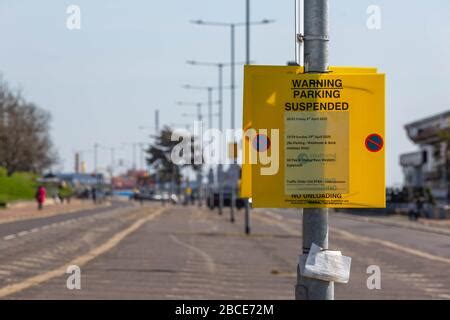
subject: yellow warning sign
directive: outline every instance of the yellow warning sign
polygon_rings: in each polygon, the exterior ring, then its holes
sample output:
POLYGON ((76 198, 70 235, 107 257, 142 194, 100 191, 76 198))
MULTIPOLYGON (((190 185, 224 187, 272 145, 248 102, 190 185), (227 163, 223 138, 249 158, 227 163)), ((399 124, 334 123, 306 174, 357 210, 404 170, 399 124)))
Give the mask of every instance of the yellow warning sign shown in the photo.
POLYGON ((384 140, 384 99, 385 75, 376 73, 374 68, 333 67, 328 74, 307 74, 299 67, 246 66, 244 85, 244 116, 243 163, 241 185, 241 197, 252 197, 254 207, 344 208, 385 207, 384 140))

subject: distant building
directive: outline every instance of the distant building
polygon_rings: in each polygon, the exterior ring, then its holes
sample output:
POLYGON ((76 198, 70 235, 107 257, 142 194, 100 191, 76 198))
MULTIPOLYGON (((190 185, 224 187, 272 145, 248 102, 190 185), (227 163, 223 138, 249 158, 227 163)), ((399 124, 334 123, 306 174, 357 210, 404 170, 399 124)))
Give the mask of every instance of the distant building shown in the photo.
POLYGON ((443 113, 411 123, 405 126, 407 134, 411 141, 418 145, 419 150, 415 152, 404 154, 400 156, 400 165, 402 166, 404 174, 404 183, 406 188, 428 188, 437 201, 448 202, 450 198, 450 110, 443 113))
POLYGON ((74 187, 90 187, 98 185, 104 184, 104 176, 101 174, 93 174, 73 173, 64 173, 60 174, 55 175, 60 181, 64 181, 70 185, 74 187))
POLYGON ((133 189, 136 188, 146 186, 150 183, 149 175, 146 170, 129 170, 126 174, 112 178, 112 182, 114 189, 119 190, 133 189))

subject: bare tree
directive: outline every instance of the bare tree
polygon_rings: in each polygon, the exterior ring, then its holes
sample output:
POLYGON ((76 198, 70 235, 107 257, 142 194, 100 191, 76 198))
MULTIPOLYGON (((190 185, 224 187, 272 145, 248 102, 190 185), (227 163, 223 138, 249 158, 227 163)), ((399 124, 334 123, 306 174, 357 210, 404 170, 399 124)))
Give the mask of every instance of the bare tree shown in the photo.
POLYGON ((11 91, 6 83, 0 78, 0 167, 6 168, 8 175, 12 175, 15 171, 25 171, 29 172, 40 173, 56 162, 56 157, 50 136, 50 122, 51 118, 50 114, 37 106, 24 100, 19 92, 15 92, 11 91))

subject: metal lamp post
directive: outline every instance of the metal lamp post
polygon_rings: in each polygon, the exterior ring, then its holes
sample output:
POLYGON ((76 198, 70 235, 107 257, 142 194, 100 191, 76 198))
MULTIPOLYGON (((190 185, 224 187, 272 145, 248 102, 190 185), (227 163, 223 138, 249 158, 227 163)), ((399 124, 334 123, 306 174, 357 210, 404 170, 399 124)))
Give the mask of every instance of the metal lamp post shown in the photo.
MULTIPOLYGON (((202 205, 202 201, 203 193, 202 188, 203 190, 203 180, 202 167, 200 167, 197 174, 198 194, 198 206, 201 207, 202 205)), ((203 127, 202 122, 203 119, 202 110, 203 103, 199 103, 181 102, 177 102, 177 105, 186 106, 196 106, 197 108, 197 119, 200 123, 202 128, 203 127)), ((202 139, 201 134, 202 136, 202 131, 201 129, 200 135, 200 139, 202 139)), ((203 156, 202 158, 201 157, 203 163, 203 156)))
MULTIPOLYGON (((231 48, 230 70, 231 78, 231 95, 230 99, 231 105, 231 129, 235 130, 235 64, 236 66, 235 57, 235 31, 236 27, 241 27, 245 26, 247 29, 247 63, 250 63, 249 54, 249 40, 250 42, 249 33, 249 25, 262 25, 271 23, 273 20, 264 19, 260 21, 250 22, 248 18, 246 22, 238 23, 214 22, 199 20, 191 21, 192 23, 200 25, 210 26, 225 27, 230 28, 231 48)), ((230 216, 230 222, 234 223, 235 221, 234 211, 236 199, 236 185, 237 177, 235 176, 236 170, 236 160, 238 159, 233 159, 233 166, 231 171, 232 175, 231 195, 230 216)), ((247 3, 247 9, 249 9, 249 3, 247 3)), ((249 11, 247 17, 247 19, 249 15, 249 11)))

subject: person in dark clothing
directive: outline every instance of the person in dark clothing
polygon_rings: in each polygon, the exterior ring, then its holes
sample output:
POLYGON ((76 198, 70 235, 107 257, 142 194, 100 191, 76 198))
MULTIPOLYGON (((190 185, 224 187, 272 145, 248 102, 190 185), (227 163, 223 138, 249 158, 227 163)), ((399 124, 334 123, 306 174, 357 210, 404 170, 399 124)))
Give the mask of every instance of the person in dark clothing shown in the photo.
POLYGON ((94 187, 93 186, 91 193, 92 191, 92 198, 95 205, 97 202, 97 189, 94 187))
POLYGON ((415 221, 417 221, 421 215, 423 210, 424 203, 421 197, 418 197, 416 200, 416 208, 414 218, 415 221))
POLYGON ((410 200, 409 204, 408 205, 408 217, 411 221, 415 220, 416 213, 416 204, 414 200, 410 200))

